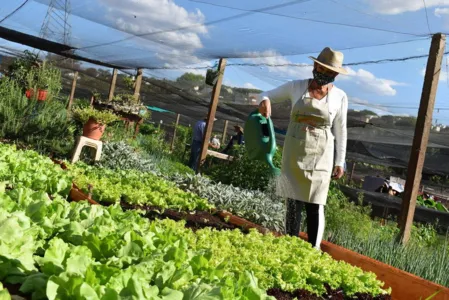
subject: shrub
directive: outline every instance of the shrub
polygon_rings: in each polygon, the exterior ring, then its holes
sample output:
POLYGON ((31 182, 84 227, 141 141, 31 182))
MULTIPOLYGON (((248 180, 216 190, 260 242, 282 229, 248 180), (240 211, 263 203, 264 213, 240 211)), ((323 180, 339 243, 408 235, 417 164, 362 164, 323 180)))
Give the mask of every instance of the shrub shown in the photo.
POLYGON ((144 172, 150 172, 156 170, 156 166, 155 162, 148 159, 143 158, 142 155, 133 148, 124 142, 112 142, 104 144, 102 156, 100 162, 98 162, 98 165, 105 168, 121 170, 129 170, 133 169, 138 170, 144 172))
POLYGON ((284 227, 285 206, 283 200, 275 196, 262 192, 243 189, 230 185, 220 183, 216 183, 205 177, 198 175, 190 175, 184 176, 176 175, 168 178, 178 184, 181 189, 195 193, 201 197, 207 199, 219 209, 226 210, 238 216, 243 217, 251 221, 276 231, 282 231, 284 227))
POLYGON ((25 97, 23 91, 16 82, 7 78, 3 78, 0 82, 0 135, 6 139, 23 141, 37 147, 40 151, 49 152, 53 152, 59 155, 67 155, 73 146, 73 133, 75 129, 74 124, 68 115, 64 103, 57 101, 45 101, 39 102, 25 97))
POLYGON ((119 120, 119 117, 116 115, 111 111, 103 110, 105 111, 98 110, 91 107, 87 107, 83 108, 74 108, 73 111, 73 115, 75 119, 84 124, 91 118, 93 119, 98 123, 103 125, 107 125, 114 122, 119 120))
POLYGON ((170 176, 177 174, 192 174, 193 172, 191 169, 181 163, 162 158, 154 157, 136 149, 122 141, 120 142, 110 142, 104 144, 102 158, 97 164, 102 167, 111 169, 122 170, 132 170, 130 169, 138 170, 142 172, 151 172, 159 175, 170 176))
MULTIPOLYGON (((272 180, 271 170, 267 163, 260 161, 251 160, 248 156, 244 147, 240 146, 235 146, 235 147, 231 154, 234 158, 233 162, 224 164, 222 161, 218 161, 215 165, 210 168, 205 170, 206 174, 216 181, 244 188, 246 189, 266 191, 272 180)), ((276 167, 280 167, 281 163, 281 150, 278 149, 273 160, 276 167)))

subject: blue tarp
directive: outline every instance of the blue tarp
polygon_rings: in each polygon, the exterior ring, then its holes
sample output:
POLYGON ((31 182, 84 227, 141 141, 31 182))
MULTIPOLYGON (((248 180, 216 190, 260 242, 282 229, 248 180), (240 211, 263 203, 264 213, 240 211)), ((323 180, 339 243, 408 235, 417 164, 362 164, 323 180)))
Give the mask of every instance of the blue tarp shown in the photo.
POLYGON ((157 107, 151 106, 147 106, 147 107, 149 110, 163 113, 174 113, 174 112, 167 110, 157 107))

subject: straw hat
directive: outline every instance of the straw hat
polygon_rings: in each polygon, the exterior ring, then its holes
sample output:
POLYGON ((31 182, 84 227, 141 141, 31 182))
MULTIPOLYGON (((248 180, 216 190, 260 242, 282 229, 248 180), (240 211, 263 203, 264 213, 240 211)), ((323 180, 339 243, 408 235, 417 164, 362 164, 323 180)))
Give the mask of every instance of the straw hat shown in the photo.
POLYGON ((239 125, 235 125, 234 128, 237 129, 239 129, 243 134, 244 130, 243 127, 239 125))
POLYGON ((343 63, 344 56, 342 52, 336 51, 328 47, 325 47, 321 52, 317 58, 311 56, 308 58, 310 58, 317 63, 335 72, 343 74, 348 74, 348 71, 342 67, 343 63))
MULTIPOLYGON (((206 120, 207 122, 208 117, 206 115, 203 120, 206 120)), ((217 118, 214 118, 214 122, 217 121, 217 118)))

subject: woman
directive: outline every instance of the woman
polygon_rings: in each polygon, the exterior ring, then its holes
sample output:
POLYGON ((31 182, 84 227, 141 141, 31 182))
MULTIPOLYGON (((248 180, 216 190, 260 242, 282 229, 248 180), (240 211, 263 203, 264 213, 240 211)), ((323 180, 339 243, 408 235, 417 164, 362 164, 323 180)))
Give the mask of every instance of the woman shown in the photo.
POLYGON ((260 97, 259 112, 266 117, 271 117, 271 102, 292 101, 292 109, 284 146, 282 165, 282 174, 277 186, 277 193, 281 196, 287 198, 286 233, 293 236, 299 236, 301 221, 301 211, 305 205, 307 216, 307 225, 308 241, 319 250, 324 230, 324 206, 326 202, 331 178, 338 179, 343 176, 346 151, 347 130, 346 125, 348 100, 346 93, 332 84, 338 74, 348 74, 342 66, 343 60, 343 54, 326 47, 317 58, 310 57, 314 62, 313 79, 291 81, 273 90, 262 93, 260 97), (334 160, 334 138, 336 146, 336 156, 334 160))

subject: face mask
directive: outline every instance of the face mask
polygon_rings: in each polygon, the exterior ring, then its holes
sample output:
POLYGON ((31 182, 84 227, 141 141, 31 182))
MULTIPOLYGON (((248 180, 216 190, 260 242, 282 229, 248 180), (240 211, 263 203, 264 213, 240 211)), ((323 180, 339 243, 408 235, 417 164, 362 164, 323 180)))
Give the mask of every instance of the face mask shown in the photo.
POLYGON ((335 77, 327 75, 328 74, 321 73, 314 69, 313 72, 313 76, 315 81, 318 85, 323 86, 333 82, 335 79, 335 77))

